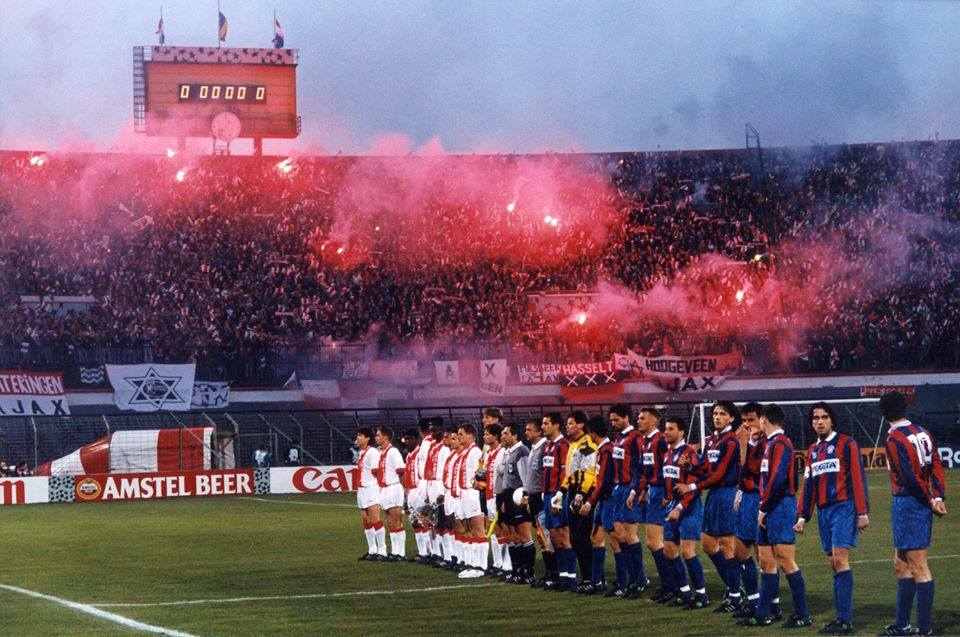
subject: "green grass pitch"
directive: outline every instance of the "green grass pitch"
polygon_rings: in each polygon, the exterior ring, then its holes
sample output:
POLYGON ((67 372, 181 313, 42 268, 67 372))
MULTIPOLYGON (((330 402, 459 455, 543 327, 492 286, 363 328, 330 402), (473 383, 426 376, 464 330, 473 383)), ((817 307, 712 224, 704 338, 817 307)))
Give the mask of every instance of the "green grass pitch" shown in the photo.
MULTIPOLYGON (((454 574, 417 565, 356 562, 366 548, 352 494, 137 502, 4 507, 0 513, 0 583, 102 608, 132 620, 195 635, 217 635, 524 634, 579 635, 586 634, 709 635, 743 634, 728 616, 663 608, 644 599, 627 601, 544 592, 487 580, 458 580, 454 574), (236 598, 271 598, 173 605, 159 603, 236 598)), ((887 475, 871 473, 872 522, 853 554, 855 581, 855 623, 859 634, 874 634, 892 619, 896 585, 891 562, 890 499, 887 475)), ((135 635, 136 630, 44 600, 0 588, 0 630, 11 635, 135 635)), ((947 518, 935 521, 931 564, 937 584, 934 626, 942 634, 960 633, 960 511, 951 511, 947 518)), ((821 550, 814 521, 799 541, 798 559, 804 572, 815 628, 793 632, 810 634, 833 617, 831 572, 821 550)), ((718 578, 709 561, 703 559, 712 602, 723 597, 718 578)), ((948 473, 948 495, 960 485, 960 472, 948 473)), ((786 582, 781 578, 781 593, 787 614, 792 607, 786 582)), ((408 554, 415 552, 412 534, 408 533, 408 554)), ((608 579, 612 581, 612 559, 608 553, 608 579)), ((648 574, 652 562, 645 553, 648 574)))

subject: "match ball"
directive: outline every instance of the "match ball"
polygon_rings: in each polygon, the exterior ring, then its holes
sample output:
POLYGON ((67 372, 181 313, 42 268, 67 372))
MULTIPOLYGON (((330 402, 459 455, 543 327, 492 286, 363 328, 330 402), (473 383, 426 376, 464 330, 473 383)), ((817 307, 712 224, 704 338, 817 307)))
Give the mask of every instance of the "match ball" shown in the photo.
POLYGON ((513 493, 513 500, 516 506, 522 506, 522 501, 524 496, 522 488, 517 488, 513 493))

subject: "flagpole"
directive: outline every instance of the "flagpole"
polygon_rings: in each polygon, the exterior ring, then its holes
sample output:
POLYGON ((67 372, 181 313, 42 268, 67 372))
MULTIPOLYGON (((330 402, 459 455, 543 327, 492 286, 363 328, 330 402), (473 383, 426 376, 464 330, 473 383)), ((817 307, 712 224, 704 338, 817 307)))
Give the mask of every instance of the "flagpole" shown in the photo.
POLYGON ((218 50, 221 46, 221 42, 219 34, 220 28, 220 15, 222 15, 220 3, 220 0, 218 0, 218 11, 217 26, 218 24, 217 31, 217 44, 218 50))

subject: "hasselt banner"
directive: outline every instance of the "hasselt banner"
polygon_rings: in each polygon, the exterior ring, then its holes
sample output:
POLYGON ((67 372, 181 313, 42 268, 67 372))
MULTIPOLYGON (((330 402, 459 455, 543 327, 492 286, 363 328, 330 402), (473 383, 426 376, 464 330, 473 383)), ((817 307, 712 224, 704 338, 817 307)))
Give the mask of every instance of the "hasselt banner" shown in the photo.
POLYGON ((0 416, 24 416, 69 415, 69 407, 67 403, 62 373, 56 372, 0 371, 0 416))

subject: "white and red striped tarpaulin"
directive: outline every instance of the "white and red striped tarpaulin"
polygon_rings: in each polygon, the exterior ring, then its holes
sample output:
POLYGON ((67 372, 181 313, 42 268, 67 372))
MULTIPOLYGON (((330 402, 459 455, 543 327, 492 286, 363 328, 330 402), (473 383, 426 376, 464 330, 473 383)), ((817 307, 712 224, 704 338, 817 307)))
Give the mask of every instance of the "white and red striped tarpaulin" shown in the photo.
POLYGON ((70 454, 37 467, 36 475, 62 476, 69 475, 116 473, 142 473, 162 471, 193 470, 211 470, 211 449, 214 427, 197 427, 154 430, 119 431, 83 446, 70 454))

